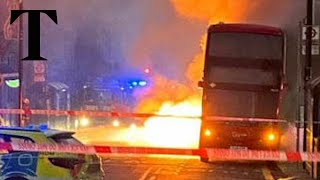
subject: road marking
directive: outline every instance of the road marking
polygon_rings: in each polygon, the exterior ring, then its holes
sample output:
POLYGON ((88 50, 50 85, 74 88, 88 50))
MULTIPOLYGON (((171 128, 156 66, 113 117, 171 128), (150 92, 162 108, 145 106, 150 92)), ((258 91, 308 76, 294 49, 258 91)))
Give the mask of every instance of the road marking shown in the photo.
POLYGON ((140 161, 136 160, 127 160, 123 162, 126 164, 140 164, 140 161))
POLYGON ((159 174, 162 169, 162 168, 159 167, 155 172, 154 174, 159 174))
POLYGON ((271 171, 266 167, 263 167, 262 170, 263 175, 265 178, 265 180, 275 180, 273 176, 272 175, 271 171))
POLYGON ((295 177, 282 178, 277 179, 279 180, 291 180, 296 179, 298 178, 294 176, 295 177))
POLYGON ((139 179, 140 180, 145 180, 151 171, 152 169, 152 167, 149 167, 139 179))
POLYGON ((183 166, 182 168, 181 166, 177 168, 175 172, 175 175, 179 175, 183 168, 183 166))
POLYGON ((156 176, 153 176, 148 179, 150 180, 155 180, 156 178, 156 176))

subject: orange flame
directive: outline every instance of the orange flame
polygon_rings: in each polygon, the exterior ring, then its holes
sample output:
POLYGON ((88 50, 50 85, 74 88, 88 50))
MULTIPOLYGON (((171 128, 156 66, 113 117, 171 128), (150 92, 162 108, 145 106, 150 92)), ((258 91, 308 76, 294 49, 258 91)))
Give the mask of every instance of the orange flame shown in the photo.
MULTIPOLYGON (((193 84, 184 84, 168 80, 161 76, 156 76, 155 79, 156 85, 151 91, 148 98, 147 96, 138 107, 139 110, 156 112, 155 110, 160 109, 158 113, 160 114, 181 115, 201 115, 201 92, 196 90, 196 84, 203 76, 204 55, 206 42, 206 34, 202 36, 200 45, 201 47, 201 52, 196 55, 188 66, 185 75, 193 84)), ((197 147, 201 123, 200 119, 164 118, 153 117, 146 122, 145 133, 144 135, 148 137, 149 145, 161 147, 197 147)), ((251 1, 247 0, 227 1, 229 0, 187 0, 171 0, 177 12, 184 17, 195 19, 208 22, 211 24, 216 23, 221 21, 226 22, 239 21, 245 17, 251 1)))
MULTIPOLYGON (((196 118, 167 118, 153 117, 148 120, 145 124, 145 135, 147 139, 148 144, 152 146, 159 147, 181 148, 185 147, 196 148, 198 147, 198 143, 200 132, 201 119, 196 118)), ((167 102, 163 103, 161 108, 159 114, 165 115, 188 116, 201 116, 201 101, 197 98, 189 98, 192 100, 187 100, 183 102, 176 104, 171 102, 167 102)))
POLYGON ((197 85, 197 83, 203 76, 203 68, 204 64, 205 48, 207 47, 205 47, 207 39, 207 35, 206 34, 202 37, 200 45, 202 52, 196 55, 195 56, 191 62, 188 66, 187 69, 186 74, 185 74, 188 79, 194 84, 192 85, 197 85))
POLYGON ((185 17, 201 20, 207 22, 211 24, 221 22, 236 22, 243 21, 245 17, 248 13, 250 7, 254 6, 258 3, 251 0, 236 0, 238 1, 230 0, 200 0, 202 1, 196 0, 171 0, 177 12, 181 15, 185 17))
POLYGON ((186 99, 192 94, 193 94, 193 89, 190 87, 184 84, 178 82, 174 80, 170 80, 159 74, 155 74, 152 78, 154 83, 152 87, 146 91, 140 94, 139 95, 139 91, 136 95, 138 98, 143 99, 140 103, 136 108, 136 111, 141 112, 150 113, 154 113, 158 111, 164 102, 168 101, 169 100, 172 102, 177 103, 182 101, 186 99))
MULTIPOLYGON (((215 24, 219 22, 229 22, 227 23, 236 22, 240 22, 244 20, 249 11, 249 7, 255 5, 255 3, 249 0, 239 0, 235 1, 223 0, 187 0, 189 1, 181 0, 171 0, 179 14, 189 18, 202 20, 207 22, 210 24, 215 24)), ((204 59, 206 40, 207 37, 205 33, 201 39, 200 48, 201 46, 201 52, 194 56, 193 60, 189 65, 186 74, 187 78, 191 80, 194 84, 198 81, 203 77, 202 73, 203 71, 204 59)))
MULTIPOLYGON (((197 89, 196 84, 202 77, 206 39, 206 35, 203 35, 200 42, 201 50, 193 59, 186 69, 185 74, 189 82, 184 83, 169 79, 153 71, 153 86, 148 90, 142 94, 135 95, 143 99, 136 108, 136 111, 140 112, 182 116, 201 116, 201 92, 197 89)), ((192 119, 180 118, 165 118, 153 117, 147 120, 143 129, 133 129, 129 131, 119 132, 119 138, 124 140, 130 144, 148 146, 164 147, 187 148, 197 148, 200 131, 201 120, 196 118, 192 119)), ((203 21, 212 24, 222 21, 227 22, 239 22, 244 19, 248 12, 249 6, 255 5, 252 1, 248 0, 200 0, 171 0, 177 13, 182 16, 189 19, 203 21)), ((166 33, 162 31, 158 37, 164 37, 155 39, 153 32, 144 34, 153 46, 158 47, 158 43, 170 44, 172 42, 162 42, 167 40, 166 33)), ((147 61, 153 58, 144 51, 144 47, 140 51, 134 51, 139 54, 139 61, 147 61)), ((137 62, 136 64, 140 66, 146 62, 137 62)), ((145 47, 144 43, 138 42, 139 45, 145 47)), ((182 32, 174 29, 174 33, 182 32)), ((101 130, 105 133, 107 131, 101 130)))

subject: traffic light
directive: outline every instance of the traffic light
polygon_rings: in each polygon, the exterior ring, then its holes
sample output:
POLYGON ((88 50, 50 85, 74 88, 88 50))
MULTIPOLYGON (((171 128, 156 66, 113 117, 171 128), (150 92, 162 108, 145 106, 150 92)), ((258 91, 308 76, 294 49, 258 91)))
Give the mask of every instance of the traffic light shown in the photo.
POLYGON ((17 73, 7 73, 5 74, 0 74, 0 86, 4 84, 6 84, 8 87, 13 88, 18 88, 20 85, 19 74, 17 73))
POLYGON ((5 80, 5 83, 8 87, 13 88, 18 88, 20 85, 20 80, 18 79, 14 79, 12 80, 5 80))

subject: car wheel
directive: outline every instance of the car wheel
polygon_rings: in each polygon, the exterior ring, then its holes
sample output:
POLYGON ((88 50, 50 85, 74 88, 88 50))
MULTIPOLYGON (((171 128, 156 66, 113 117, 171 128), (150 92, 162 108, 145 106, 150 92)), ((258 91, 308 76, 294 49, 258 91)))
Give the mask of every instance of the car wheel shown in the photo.
POLYGON ((11 177, 6 179, 7 180, 29 180, 23 177, 11 177))

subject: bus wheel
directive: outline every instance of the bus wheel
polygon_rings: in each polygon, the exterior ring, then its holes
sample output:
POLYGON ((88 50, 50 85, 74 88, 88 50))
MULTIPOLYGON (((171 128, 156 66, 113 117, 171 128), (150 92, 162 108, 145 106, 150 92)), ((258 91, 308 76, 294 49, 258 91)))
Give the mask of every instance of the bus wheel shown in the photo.
POLYGON ((208 163, 209 162, 209 158, 201 157, 200 158, 201 162, 208 163))

